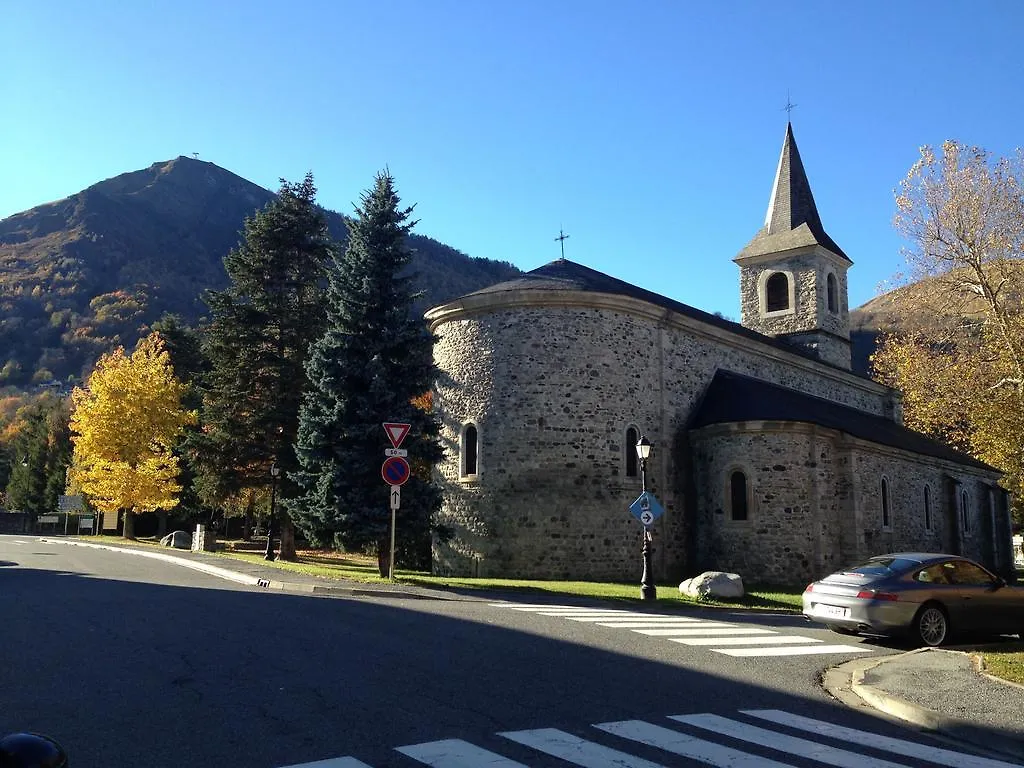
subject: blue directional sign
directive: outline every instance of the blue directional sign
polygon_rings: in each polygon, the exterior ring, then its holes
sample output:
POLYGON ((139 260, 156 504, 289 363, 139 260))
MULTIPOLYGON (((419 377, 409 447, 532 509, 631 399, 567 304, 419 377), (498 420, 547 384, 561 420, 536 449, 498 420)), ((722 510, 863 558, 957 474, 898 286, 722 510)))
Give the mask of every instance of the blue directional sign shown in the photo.
POLYGON ((644 491, 629 507, 630 512, 645 526, 650 526, 659 518, 664 514, 664 509, 655 497, 651 493, 644 491))

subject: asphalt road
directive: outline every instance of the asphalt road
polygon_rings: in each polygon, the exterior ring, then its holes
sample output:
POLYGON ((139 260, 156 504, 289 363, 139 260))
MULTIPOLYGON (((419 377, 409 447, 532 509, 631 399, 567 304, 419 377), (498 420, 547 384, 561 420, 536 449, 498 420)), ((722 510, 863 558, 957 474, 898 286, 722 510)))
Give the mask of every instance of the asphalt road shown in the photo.
MULTIPOLYGON (((592 727, 598 724, 639 720, 702 737, 722 750, 739 750, 749 762, 729 765, 820 765, 788 738, 801 737, 812 746, 855 751, 835 764, 938 764, 920 746, 938 742, 833 702, 817 685, 822 668, 859 655, 851 652, 785 656, 733 656, 706 645, 690 645, 575 615, 546 616, 533 609, 516 610, 479 599, 432 600, 319 597, 261 591, 161 562, 18 536, 0 536, 0 733, 28 729, 53 735, 69 750, 74 768, 181 768, 275 768, 325 760, 321 767, 438 765, 438 752, 463 760, 446 764, 511 766, 473 752, 482 748, 524 765, 567 765, 547 754, 568 748, 580 765, 696 765, 702 763, 592 727), (856 729, 851 743, 805 731, 793 715, 856 729), (906 755, 893 758, 892 745, 872 747, 861 734, 878 734, 912 742, 906 755), (625 751, 640 762, 603 762, 602 745, 625 751), (672 715, 696 718, 680 725, 672 715), (336 760, 351 755, 363 763, 336 760)), ((781 636, 857 646, 862 643, 815 629, 790 615, 694 614, 695 619, 726 621, 741 630, 759 627, 781 636)), ((862 650, 872 655, 893 652, 885 645, 867 644, 862 650)))

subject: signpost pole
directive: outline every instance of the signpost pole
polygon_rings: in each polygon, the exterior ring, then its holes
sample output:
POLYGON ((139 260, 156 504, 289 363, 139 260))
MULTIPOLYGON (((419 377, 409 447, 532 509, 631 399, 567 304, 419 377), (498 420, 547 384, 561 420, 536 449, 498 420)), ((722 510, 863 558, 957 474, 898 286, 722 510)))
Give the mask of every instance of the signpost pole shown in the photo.
POLYGON ((394 504, 391 504, 391 519, 390 542, 389 573, 389 580, 394 582, 395 564, 395 553, 396 515, 396 508, 394 504))

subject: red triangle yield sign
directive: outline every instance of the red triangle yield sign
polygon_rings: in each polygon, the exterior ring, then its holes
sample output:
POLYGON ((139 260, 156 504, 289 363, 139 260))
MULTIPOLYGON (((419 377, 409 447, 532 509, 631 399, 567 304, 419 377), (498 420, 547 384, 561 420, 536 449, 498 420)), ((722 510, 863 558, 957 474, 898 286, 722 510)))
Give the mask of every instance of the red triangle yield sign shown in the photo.
POLYGON ((398 449, 409 432, 411 425, 407 423, 383 423, 384 428, 393 447, 398 449))

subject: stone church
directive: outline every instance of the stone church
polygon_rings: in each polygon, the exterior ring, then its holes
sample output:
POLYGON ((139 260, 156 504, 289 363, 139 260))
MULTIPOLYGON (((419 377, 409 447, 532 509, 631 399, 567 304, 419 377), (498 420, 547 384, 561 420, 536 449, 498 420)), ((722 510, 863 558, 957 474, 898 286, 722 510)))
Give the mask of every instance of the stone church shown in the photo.
POLYGON ((706 570, 727 570, 761 584, 800 584, 874 554, 904 550, 953 552, 972 557, 1001 572, 1011 567, 1009 504, 997 470, 902 426, 900 393, 852 371, 847 290, 848 255, 824 230, 792 132, 788 125, 764 224, 738 256, 742 322, 735 323, 564 259, 427 311, 440 373, 434 394, 447 454, 437 471, 444 492, 441 519, 453 536, 434 545, 434 568, 439 573, 470 576, 639 581, 642 526, 627 509, 642 491, 635 445, 642 435, 655 445, 646 464, 647 487, 664 506, 664 515, 652 526, 655 576, 662 583, 706 570))

